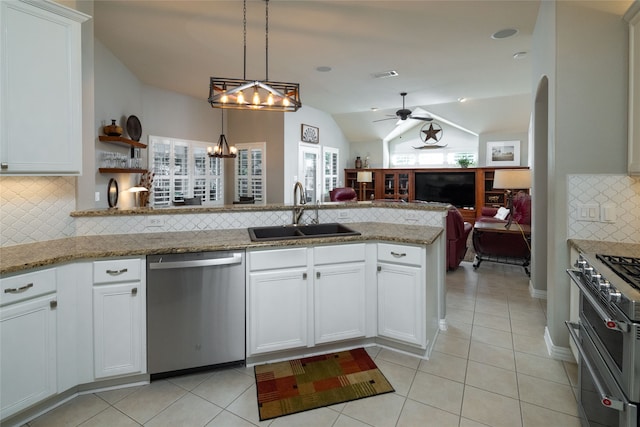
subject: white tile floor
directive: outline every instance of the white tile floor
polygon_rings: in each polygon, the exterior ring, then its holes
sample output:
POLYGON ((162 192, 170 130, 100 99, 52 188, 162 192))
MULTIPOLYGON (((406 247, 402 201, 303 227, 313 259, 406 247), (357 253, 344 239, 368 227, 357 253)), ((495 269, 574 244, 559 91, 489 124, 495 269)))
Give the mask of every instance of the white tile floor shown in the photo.
POLYGON ((239 426, 401 426, 474 427, 480 426, 511 427, 579 427, 574 389, 577 376, 577 365, 556 361, 547 356, 543 339, 546 301, 530 298, 528 291, 528 278, 520 267, 484 263, 476 273, 470 263, 463 263, 457 271, 446 274, 449 329, 438 336, 432 358, 427 361, 375 347, 369 350, 376 363, 395 388, 396 392, 262 422, 258 421, 253 368, 236 368, 154 382, 149 385, 80 396, 27 424, 34 427, 105 426, 239 426))

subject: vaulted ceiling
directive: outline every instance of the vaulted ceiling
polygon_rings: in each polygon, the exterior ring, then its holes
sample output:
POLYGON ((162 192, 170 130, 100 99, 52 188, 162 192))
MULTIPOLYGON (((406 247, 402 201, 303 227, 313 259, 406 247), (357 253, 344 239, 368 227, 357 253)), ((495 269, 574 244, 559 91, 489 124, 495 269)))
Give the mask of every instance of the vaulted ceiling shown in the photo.
MULTIPOLYGON (((396 126, 396 120, 373 122, 395 112, 403 105, 399 92, 407 92, 407 108, 419 107, 477 133, 527 131, 532 83, 530 54, 514 60, 517 52, 529 53, 540 0, 355 1, 271 0, 269 4, 269 80, 301 83, 302 103, 327 112, 333 116, 350 141, 376 141, 387 135, 396 126), (517 35, 504 39, 492 39, 491 34, 506 28, 518 29, 517 35), (397 71, 398 77, 374 78, 374 74, 392 70, 397 71), (330 67, 331 71, 318 71, 318 67, 330 67)), ((243 6, 241 0, 175 1, 142 1, 96 0, 94 14, 95 34, 143 83, 207 100, 209 76, 243 78, 243 6)), ((247 4, 247 49, 246 78, 265 79, 265 1, 249 0, 247 4)), ((616 4, 622 16, 631 0, 594 2, 612 10, 616 4)))

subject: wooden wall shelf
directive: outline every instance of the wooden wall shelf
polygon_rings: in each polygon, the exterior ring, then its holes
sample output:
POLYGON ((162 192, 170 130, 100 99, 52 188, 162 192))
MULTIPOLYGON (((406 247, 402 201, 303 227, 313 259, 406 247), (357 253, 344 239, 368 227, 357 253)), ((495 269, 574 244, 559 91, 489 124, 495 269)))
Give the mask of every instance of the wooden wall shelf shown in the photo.
POLYGON ((111 143, 138 148, 147 148, 146 144, 136 141, 122 137, 116 136, 108 136, 100 135, 99 140, 103 142, 111 143))
POLYGON ((100 168, 98 169, 100 173, 141 173, 139 174, 145 173, 149 170, 146 169, 128 168, 100 168))

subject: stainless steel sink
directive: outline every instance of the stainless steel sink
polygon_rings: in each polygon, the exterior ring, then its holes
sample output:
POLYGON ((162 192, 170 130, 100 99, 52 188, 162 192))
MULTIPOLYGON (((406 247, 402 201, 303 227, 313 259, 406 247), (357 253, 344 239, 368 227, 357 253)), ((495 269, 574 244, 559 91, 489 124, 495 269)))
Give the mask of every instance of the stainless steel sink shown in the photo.
POLYGON ((353 230, 343 224, 337 223, 327 223, 323 224, 316 224, 293 226, 295 225, 278 226, 256 227, 247 228, 252 241, 266 241, 311 238, 316 237, 324 237, 345 236, 360 235, 361 233, 353 230))

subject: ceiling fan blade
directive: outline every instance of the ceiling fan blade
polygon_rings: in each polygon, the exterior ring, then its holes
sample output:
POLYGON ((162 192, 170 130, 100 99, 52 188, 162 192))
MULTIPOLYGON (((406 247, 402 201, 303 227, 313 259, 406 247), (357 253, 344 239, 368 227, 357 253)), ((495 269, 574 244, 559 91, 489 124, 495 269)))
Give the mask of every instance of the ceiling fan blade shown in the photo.
POLYGON ((383 119, 374 120, 371 122, 377 122, 390 120, 394 120, 397 118, 394 116, 392 117, 385 118, 383 119))
POLYGON ((409 116, 409 118, 415 120, 427 121, 431 121, 434 119, 430 117, 419 117, 409 116))

